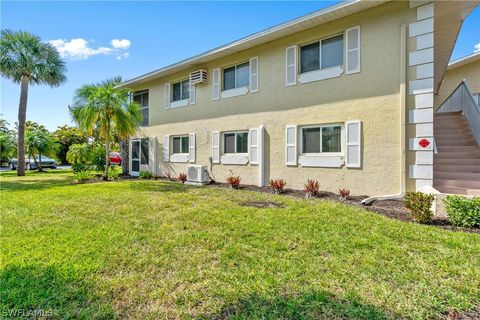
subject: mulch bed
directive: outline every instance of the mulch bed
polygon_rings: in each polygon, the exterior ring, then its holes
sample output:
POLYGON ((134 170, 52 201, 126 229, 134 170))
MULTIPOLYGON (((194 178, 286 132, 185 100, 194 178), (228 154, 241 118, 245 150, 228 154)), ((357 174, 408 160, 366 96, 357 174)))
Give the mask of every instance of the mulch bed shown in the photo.
MULTIPOLYGON (((338 195, 331 192, 321 191, 317 198, 320 200, 327 200, 339 202, 359 207, 375 213, 383 215, 393 219, 409 222, 416 223, 411 217, 408 210, 406 208, 402 199, 396 200, 377 200, 368 205, 361 204, 362 200, 369 197, 367 196, 354 196, 350 197, 346 200, 340 200, 338 195)), ((453 231, 459 231, 480 234, 480 228, 465 228, 453 226, 444 218, 435 218, 428 224, 437 227, 453 231)), ((252 185, 242 185, 238 189, 273 194, 271 187, 260 187, 252 185)), ((285 189, 284 195, 296 198, 305 198, 305 192, 301 190, 289 189, 285 189)), ((215 182, 206 186, 229 189, 231 187, 226 183, 222 183, 215 182)), ((266 204, 263 208, 269 208, 266 204)), ((239 204, 245 206, 244 202, 239 204)), ((246 205, 250 207, 255 205, 246 205)), ((256 207, 261 207, 257 205, 256 207)))

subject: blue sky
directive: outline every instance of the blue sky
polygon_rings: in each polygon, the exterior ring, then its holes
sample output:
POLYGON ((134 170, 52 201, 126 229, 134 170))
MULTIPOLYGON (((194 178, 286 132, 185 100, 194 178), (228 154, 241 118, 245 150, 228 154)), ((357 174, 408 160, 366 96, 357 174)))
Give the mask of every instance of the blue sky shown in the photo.
MULTIPOLYGON (((40 87, 31 87, 28 101, 27 118, 45 125, 48 129, 53 130, 59 125, 70 124, 70 118, 67 107, 71 102, 75 89, 86 83, 96 82, 118 75, 128 79, 183 59, 291 19, 334 4, 340 1, 300 2, 168 2, 153 1, 143 2, 112 1, 94 2, 53 1, 52 2, 0 1, 1 10, 0 19, 2 29, 7 28, 15 30, 22 29, 36 34, 46 41, 56 40, 55 44, 65 56, 68 70, 68 81, 58 88, 40 87)), ((472 53, 480 42, 480 8, 476 8, 465 22, 458 39, 452 58, 455 59, 472 53)), ((13 125, 17 118, 19 86, 1 78, 0 117, 6 119, 13 125)))

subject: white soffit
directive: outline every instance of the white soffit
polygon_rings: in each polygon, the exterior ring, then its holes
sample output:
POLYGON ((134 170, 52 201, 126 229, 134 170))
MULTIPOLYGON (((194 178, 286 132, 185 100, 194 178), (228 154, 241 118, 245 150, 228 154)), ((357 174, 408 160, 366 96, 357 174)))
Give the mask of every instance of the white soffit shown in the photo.
POLYGON ((339 4, 320 10, 314 12, 287 22, 267 29, 230 43, 192 57, 171 65, 159 69, 127 81, 119 85, 122 87, 133 84, 145 83, 154 79, 162 77, 218 59, 283 37, 312 28, 319 25, 368 9, 381 5, 392 0, 379 0, 375 1, 363 0, 349 0, 339 4))

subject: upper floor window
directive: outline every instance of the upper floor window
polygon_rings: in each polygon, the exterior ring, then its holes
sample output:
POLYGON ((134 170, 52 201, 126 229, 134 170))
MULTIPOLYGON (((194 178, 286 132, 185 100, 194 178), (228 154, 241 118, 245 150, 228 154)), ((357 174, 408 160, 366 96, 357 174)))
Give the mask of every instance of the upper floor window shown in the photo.
POLYGON ((224 154, 234 154, 238 153, 240 154, 244 154, 248 153, 248 132, 230 132, 223 134, 223 138, 224 154))
POLYGON ((343 35, 340 35, 321 40, 307 45, 301 46, 300 51, 300 62, 301 66, 300 71, 303 73, 338 66, 343 65, 344 54, 343 45, 343 35))
POLYGON ((342 130, 341 125, 327 125, 325 126, 319 126, 305 127, 301 129, 302 153, 305 154, 328 153, 341 153, 341 132, 342 130))
POLYGON ((140 106, 142 117, 142 121, 140 125, 143 126, 148 126, 149 124, 149 95, 148 90, 144 91, 136 92, 133 95, 133 101, 139 104, 140 106))
POLYGON ((173 84, 173 94, 172 101, 177 101, 189 99, 189 80, 185 80, 173 84))
POLYGON ((240 64, 227 68, 223 69, 223 90, 226 90, 249 86, 249 62, 244 63, 240 64))
POLYGON ((189 152, 189 138, 188 134, 183 136, 174 136, 172 139, 172 154, 188 154, 189 152))

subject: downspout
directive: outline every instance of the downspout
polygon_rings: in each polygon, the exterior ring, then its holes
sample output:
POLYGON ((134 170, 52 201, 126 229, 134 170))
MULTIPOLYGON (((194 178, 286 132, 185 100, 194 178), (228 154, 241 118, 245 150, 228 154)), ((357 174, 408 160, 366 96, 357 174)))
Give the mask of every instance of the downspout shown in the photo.
POLYGON ((384 200, 399 199, 404 197, 406 188, 406 70, 407 66, 406 55, 406 45, 407 41, 406 34, 406 25, 402 24, 400 31, 400 89, 400 106, 401 112, 400 135, 400 157, 401 155, 400 164, 400 192, 396 194, 376 196, 369 197, 361 201, 362 204, 367 205, 376 200, 384 200))

